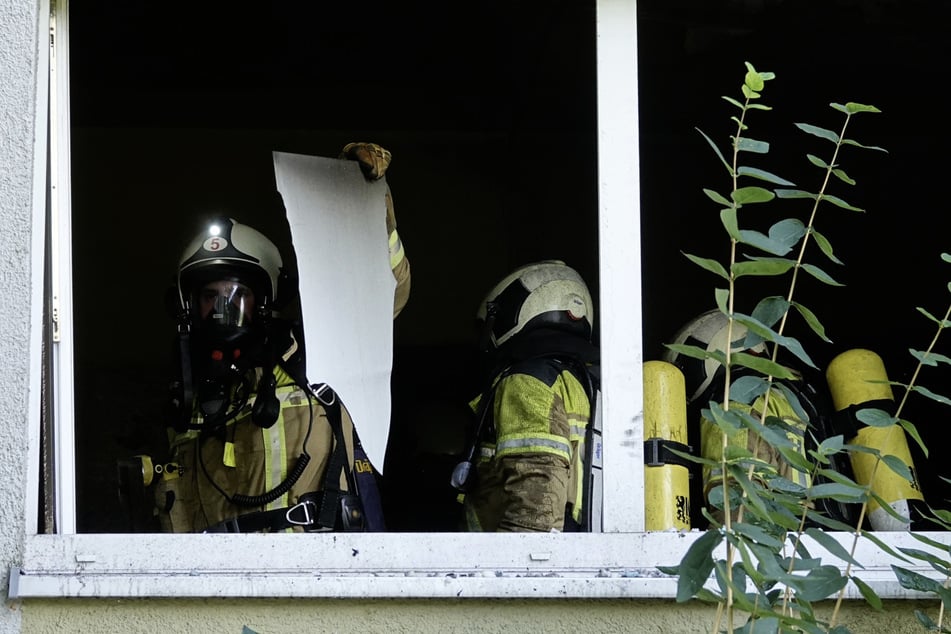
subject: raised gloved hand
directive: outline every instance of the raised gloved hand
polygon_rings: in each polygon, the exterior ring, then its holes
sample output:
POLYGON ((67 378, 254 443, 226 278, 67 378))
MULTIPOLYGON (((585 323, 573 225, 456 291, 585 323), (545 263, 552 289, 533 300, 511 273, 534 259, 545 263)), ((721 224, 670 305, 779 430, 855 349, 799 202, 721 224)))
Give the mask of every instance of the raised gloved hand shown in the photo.
POLYGON ((357 161, 365 177, 369 180, 377 180, 383 177, 391 161, 391 152, 376 144, 359 142, 346 144, 341 153, 340 158, 353 160, 357 161))

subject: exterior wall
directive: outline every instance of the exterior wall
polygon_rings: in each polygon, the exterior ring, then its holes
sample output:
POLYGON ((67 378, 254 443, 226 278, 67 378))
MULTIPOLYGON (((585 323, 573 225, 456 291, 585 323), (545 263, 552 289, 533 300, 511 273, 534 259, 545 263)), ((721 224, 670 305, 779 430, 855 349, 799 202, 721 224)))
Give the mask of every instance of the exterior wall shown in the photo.
MULTIPOLYGON (((672 602, 611 600, 599 601, 546 600, 478 601, 465 600, 417 601, 393 600, 360 601, 242 600, 161 600, 142 601, 106 600, 29 601, 24 610, 24 633, 49 634, 62 632, 66 623, 69 631, 182 634, 205 632, 243 634, 273 634, 291 632, 348 632, 427 633, 479 632, 483 634, 525 632, 584 632, 590 634, 606 632, 679 634, 711 631, 715 610, 699 603, 679 605, 672 602)), ((920 603, 888 601, 884 613, 878 613, 857 602, 845 606, 841 621, 855 634, 886 631, 890 634, 918 633, 922 631, 911 610, 918 607, 937 619, 937 602, 920 603)))
MULTIPOLYGON (((7 596, 7 570, 20 561, 24 531, 24 502, 26 498, 26 460, 25 451, 30 405, 31 355, 31 292, 32 224, 34 193, 34 147, 36 91, 38 2, 18 0, 0 0, 0 228, 0 288, 4 294, 0 306, 0 404, 0 518, 0 564, 3 568, 2 591, 7 596)), ((0 632, 15 632, 21 630, 21 606, 9 605, 0 614, 0 632)))
MULTIPOLYGON (((0 562, 6 609, 0 612, 0 633, 19 632, 40 633, 70 631, 124 632, 242 632, 247 628, 256 633, 311 631, 463 632, 570 631, 677 632, 710 631, 714 610, 701 604, 678 605, 671 601, 642 600, 413 600, 262 600, 258 599, 152 600, 77 599, 9 601, 6 571, 21 563, 25 520, 26 460, 22 449, 26 444, 31 402, 36 402, 29 386, 38 384, 36 359, 31 358, 31 342, 39 337, 30 320, 34 305, 31 263, 40 240, 33 235, 33 209, 45 178, 35 165, 37 60, 47 41, 38 35, 39 1, 0 0, 0 243, 0 281, 4 296, 0 306, 0 360, 0 482, 0 562)), ((920 631, 912 613, 917 607, 935 615, 938 604, 892 601, 881 615, 858 603, 847 605, 842 620, 854 633, 888 630, 894 633, 920 631)))

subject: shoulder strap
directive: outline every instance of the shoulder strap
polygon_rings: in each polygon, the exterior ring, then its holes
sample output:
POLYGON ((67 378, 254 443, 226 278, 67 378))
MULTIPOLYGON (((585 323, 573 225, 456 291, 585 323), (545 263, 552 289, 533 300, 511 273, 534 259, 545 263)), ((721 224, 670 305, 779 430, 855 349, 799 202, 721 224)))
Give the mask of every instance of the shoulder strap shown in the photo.
POLYGON ((589 401, 589 418, 585 430, 584 453, 582 463, 582 503, 581 522, 576 522, 570 509, 566 508, 564 523, 566 532, 589 532, 600 529, 600 503, 595 507, 595 495, 600 499, 601 491, 601 465, 602 445, 598 406, 600 385, 600 368, 595 365, 590 365, 572 356, 557 356, 552 359, 564 366, 579 382, 584 389, 589 401))
POLYGON ((512 372, 513 366, 507 366, 497 376, 493 378, 483 391, 475 415, 475 423, 464 459, 457 464, 451 474, 450 483, 452 487, 461 492, 465 493, 472 487, 475 481, 475 456, 482 438, 492 429, 492 420, 491 405, 496 388, 503 378, 512 372))
POLYGON ((333 449, 323 477, 321 499, 318 512, 318 522, 321 526, 338 528, 344 530, 363 530, 365 526, 365 517, 359 498, 353 471, 353 465, 349 464, 347 448, 348 444, 343 431, 340 398, 327 383, 310 386, 313 393, 325 410, 334 438, 333 449), (339 483, 341 471, 345 474, 348 491, 341 490, 339 483))

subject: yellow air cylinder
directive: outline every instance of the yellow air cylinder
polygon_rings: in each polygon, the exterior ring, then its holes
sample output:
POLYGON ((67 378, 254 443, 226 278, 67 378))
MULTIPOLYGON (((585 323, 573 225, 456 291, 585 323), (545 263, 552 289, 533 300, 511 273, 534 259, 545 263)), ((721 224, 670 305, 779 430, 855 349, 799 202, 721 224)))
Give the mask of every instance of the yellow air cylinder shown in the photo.
MULTIPOLYGON (((884 455, 894 455, 908 465, 915 480, 911 483, 894 472, 886 465, 877 463, 876 457, 867 453, 851 452, 850 459, 856 482, 868 486, 903 517, 910 517, 909 500, 923 500, 904 429, 896 425, 886 428, 863 426, 855 437, 845 439, 851 444, 861 445, 877 449, 884 455)), ((862 349, 852 349, 842 353, 832 360, 826 370, 826 376, 835 409, 839 412, 853 406, 860 407, 864 404, 888 411, 886 407, 876 406, 875 401, 895 402, 882 359, 873 351, 862 349)), ((870 499, 868 505, 869 523, 874 531, 897 531, 908 530, 910 525, 896 519, 883 510, 875 499, 870 499)))
POLYGON ((689 471, 685 465, 671 462, 683 459, 663 451, 664 446, 672 446, 682 451, 688 451, 685 378, 679 368, 668 362, 653 360, 644 363, 645 510, 646 531, 690 530, 689 471))

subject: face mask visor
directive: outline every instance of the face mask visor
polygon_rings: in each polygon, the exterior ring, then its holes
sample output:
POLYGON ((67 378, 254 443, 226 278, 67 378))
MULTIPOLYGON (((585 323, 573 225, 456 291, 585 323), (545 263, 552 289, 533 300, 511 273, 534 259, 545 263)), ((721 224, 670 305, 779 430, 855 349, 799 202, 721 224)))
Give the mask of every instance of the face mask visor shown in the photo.
POLYGON ((255 297, 251 288, 239 282, 230 280, 223 280, 206 284, 195 292, 192 305, 192 309, 195 322, 201 328, 209 327, 235 329, 249 326, 254 314, 255 304, 255 297))

